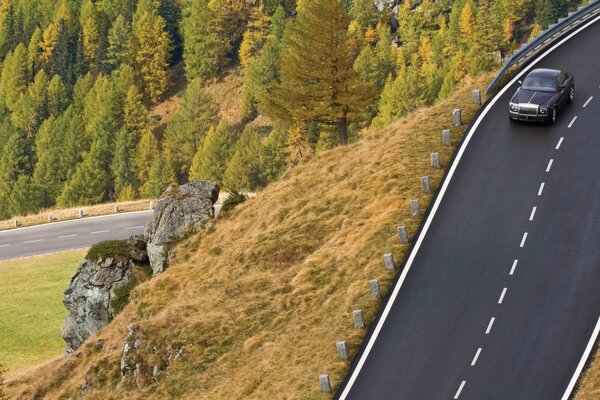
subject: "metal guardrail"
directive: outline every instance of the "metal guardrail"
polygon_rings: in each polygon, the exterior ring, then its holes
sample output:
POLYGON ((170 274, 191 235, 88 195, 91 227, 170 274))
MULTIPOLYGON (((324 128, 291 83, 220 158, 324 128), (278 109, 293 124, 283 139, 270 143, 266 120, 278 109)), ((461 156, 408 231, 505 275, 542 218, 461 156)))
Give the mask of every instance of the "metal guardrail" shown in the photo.
POLYGON ((570 12, 567 17, 561 18, 554 24, 549 25, 548 28, 516 50, 511 56, 506 58, 504 62, 504 66, 486 90, 487 95, 491 92, 500 81, 505 74, 512 68, 522 65, 541 52, 555 42, 558 38, 584 24, 593 18, 600 14, 600 0, 592 0, 586 5, 582 6, 576 11, 570 12))

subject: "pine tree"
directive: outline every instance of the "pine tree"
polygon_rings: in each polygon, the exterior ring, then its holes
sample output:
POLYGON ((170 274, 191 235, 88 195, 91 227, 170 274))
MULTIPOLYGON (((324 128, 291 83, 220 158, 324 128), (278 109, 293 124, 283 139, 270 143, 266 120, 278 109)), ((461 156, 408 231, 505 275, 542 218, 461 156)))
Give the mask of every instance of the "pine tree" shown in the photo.
POLYGON ((149 172, 149 177, 148 181, 144 187, 144 193, 146 198, 159 198, 165 190, 171 185, 176 183, 175 172, 165 157, 158 156, 154 161, 149 172))
POLYGON ((371 26, 375 26, 379 19, 379 13, 375 5, 375 2, 371 0, 354 0, 350 9, 349 13, 352 18, 358 21, 363 29, 366 29, 371 26))
POLYGON ((223 177, 227 166, 227 162, 231 157, 234 146, 238 136, 226 125, 221 125, 217 128, 211 127, 205 139, 202 147, 193 158, 189 180, 210 180, 219 182, 223 181, 223 177))
POLYGON ((239 52, 239 58, 241 63, 244 68, 247 68, 258 54, 267 40, 269 33, 269 20, 260 7, 254 7, 249 21, 247 30, 244 33, 239 52))
POLYGON ((352 68, 353 60, 349 51, 348 26, 350 20, 343 7, 342 0, 306 0, 294 21, 290 23, 286 29, 282 44, 281 63, 281 84, 274 87, 272 91, 272 103, 268 106, 270 115, 292 121, 315 121, 327 126, 333 127, 337 130, 341 144, 348 144, 348 124, 363 120, 362 111, 374 97, 374 92, 371 88, 359 83, 359 76, 352 68), (323 24, 323 20, 328 20, 329 24, 323 24))
POLYGON ((229 190, 242 191, 254 191, 263 187, 265 183, 261 178, 264 176, 260 159, 257 155, 259 155, 263 152, 263 148, 260 137, 255 130, 247 128, 242 134, 239 141, 235 144, 235 150, 231 158, 228 162, 223 181, 224 186, 229 190))
POLYGON ((149 179, 150 170, 156 158, 160 158, 159 145, 157 140, 153 132, 147 129, 142 135, 140 140, 137 146, 136 153, 137 178, 142 185, 145 185, 149 179))
POLYGON ((190 166, 194 155, 201 149, 204 138, 210 127, 214 125, 218 122, 218 109, 211 95, 203 88, 201 80, 198 78, 191 82, 186 90, 182 99, 179 111, 167 127, 165 135, 164 143, 166 155, 173 162, 173 167, 180 178, 185 178, 189 172, 190 166))
POLYGON ((133 85, 129 87, 124 103, 124 129, 135 134, 134 138, 138 140, 141 137, 142 131, 146 130, 149 126, 148 111, 143 102, 143 97, 136 85, 133 85))
POLYGON ((112 164, 111 168, 114 179, 114 187, 117 198, 129 197, 129 195, 124 193, 135 189, 138 185, 136 177, 136 167, 135 163, 136 159, 136 134, 125 128, 120 130, 117 136, 112 164))
POLYGON ((2 75, 0 81, 0 92, 8 109, 12 111, 17 101, 26 90, 29 80, 29 74, 27 54, 27 50, 23 44, 19 44, 14 51, 9 53, 5 60, 2 71, 2 75))
POLYGON ((376 47, 365 46, 355 61, 354 68, 360 75, 361 81, 365 83, 374 82, 380 91, 383 89, 387 78, 390 74, 395 75, 396 61, 397 56, 394 49, 391 44, 391 33, 389 27, 382 27, 380 32, 378 41, 376 47))
POLYGON ((39 211, 44 206, 43 201, 43 192, 32 180, 30 176, 22 175, 18 179, 13 186, 9 200, 11 215, 25 215, 39 211))
POLYGON ((30 72, 34 75, 38 72, 42 65, 42 30, 37 26, 31 38, 27 49, 28 57, 28 68, 30 72))
POLYGON ((171 45, 169 38, 169 34, 165 31, 166 27, 165 20, 161 17, 154 14, 147 8, 141 8, 139 7, 134 16, 133 27, 134 53, 134 58, 141 76, 145 92, 153 103, 157 103, 160 99, 167 89, 168 83, 167 69, 171 45))
POLYGON ((281 124, 276 124, 267 138, 260 156, 261 172, 261 181, 267 183, 275 180, 279 178, 287 168, 289 155, 287 151, 287 142, 288 136, 285 127, 281 124))
POLYGON ((48 111, 50 115, 57 116, 64 112, 68 106, 69 102, 68 92, 66 87, 60 75, 55 75, 50 82, 48 88, 48 111))
POLYGON ((131 27, 127 20, 120 14, 109 31, 108 40, 107 61, 110 66, 114 69, 123 64, 129 62, 131 55, 131 27))
POLYGON ((472 76, 482 71, 488 71, 495 67, 500 61, 498 55, 502 40, 502 28, 501 21, 495 18, 492 8, 491 0, 480 0, 477 10, 474 27, 475 31, 469 54, 470 63, 469 70, 472 76))
POLYGON ((14 126, 22 130, 29 138, 33 138, 42 122, 48 117, 48 79, 44 70, 40 70, 26 92, 21 94, 17 102, 14 106, 14 111, 11 116, 11 120, 14 126))
POLYGON ((61 155, 66 149, 66 144, 60 142, 62 132, 56 129, 58 126, 54 117, 50 117, 42 124, 36 137, 37 160, 34 171, 33 178, 33 182, 39 187, 42 194, 42 207, 49 207, 53 206, 61 192, 67 177, 62 167, 61 159, 61 155))

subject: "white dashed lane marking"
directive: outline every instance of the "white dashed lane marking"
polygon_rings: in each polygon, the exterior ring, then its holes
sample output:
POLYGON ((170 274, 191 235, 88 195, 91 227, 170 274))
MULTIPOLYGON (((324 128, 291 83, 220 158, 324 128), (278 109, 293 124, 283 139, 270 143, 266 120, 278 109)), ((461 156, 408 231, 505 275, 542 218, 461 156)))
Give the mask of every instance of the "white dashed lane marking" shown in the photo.
POLYGON ((502 304, 507 291, 507 288, 504 288, 502 291, 502 292, 498 301, 498 304, 502 304))
POLYGON ((38 240, 33 240, 22 242, 25 244, 30 244, 37 243, 43 241, 43 239, 36 239, 38 240))
POLYGON ((564 140, 564 137, 561 137, 555 149, 558 150, 559 150, 564 140))
POLYGON ((0 245, 0 248, 4 248, 12 246, 9 244, 3 244, 5 245, 0 245))
POLYGON ((495 317, 492 317, 489 323, 485 333, 487 335, 489 335, 492 329, 493 325, 495 321, 495 317))
POLYGON ((69 235, 59 236, 58 239, 62 239, 75 237, 79 235, 76 234, 73 234, 69 235))
POLYGON ((550 159, 548 165, 546 169, 546 172, 550 172, 551 169, 554 161, 553 159, 550 159))
POLYGON ((134 226, 136 227, 131 227, 125 228, 125 230, 129 230, 140 229, 144 228, 144 226, 134 226))
POLYGON ((542 196, 545 185, 545 184, 546 183, 542 182, 538 191, 538 196, 542 196))
POLYGON ((463 380, 458 389, 454 397, 455 400, 458 399, 466 383, 467 382, 463 380))
POLYGON ((586 108, 591 101, 592 101, 594 97, 592 95, 585 103, 583 106, 583 108, 586 108))
POLYGON ((108 230, 104 230, 102 231, 91 232, 92 235, 100 234, 105 233, 111 232, 108 230))
POLYGON ((572 120, 568 126, 568 128, 571 128, 577 119, 579 117, 575 116, 572 120))
POLYGON ((515 273, 518 262, 518 261, 519 260, 515 259, 512 265, 510 273, 511 277, 515 273))
POLYGON ((533 208, 530 215, 529 221, 533 221, 534 220, 537 209, 537 207, 533 207, 533 208))
POLYGON ((482 348, 478 348, 478 349, 471 363, 471 366, 475 366, 480 355, 482 350, 482 348))
POLYGON ((520 245, 521 248, 523 248, 526 242, 528 235, 528 234, 526 231, 523 235, 520 245))

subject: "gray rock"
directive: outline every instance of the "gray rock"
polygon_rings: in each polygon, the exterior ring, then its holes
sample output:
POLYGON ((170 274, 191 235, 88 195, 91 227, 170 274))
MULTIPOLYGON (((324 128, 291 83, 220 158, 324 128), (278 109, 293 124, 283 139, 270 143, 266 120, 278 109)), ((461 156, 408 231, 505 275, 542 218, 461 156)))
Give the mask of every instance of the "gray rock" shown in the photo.
MULTIPOLYGON (((69 287, 65 290, 63 302, 69 312, 62 328, 62 335, 67 344, 66 349, 67 354, 71 353, 80 347, 83 342, 109 323, 116 316, 110 301, 115 297, 115 290, 124 286, 130 282, 135 265, 144 265, 139 260, 148 260, 144 250, 139 249, 143 244, 139 243, 132 253, 136 253, 134 259, 130 259, 118 261, 112 257, 95 260, 84 260, 79 266, 77 271, 71 280, 69 287)), ((104 341, 100 340, 96 344, 96 348, 103 346, 104 341)))
POLYGON ((168 188, 156 204, 153 216, 146 225, 144 235, 147 245, 146 249, 154 275, 160 274, 168 267, 170 248, 173 243, 192 233, 196 233, 201 229, 214 217, 214 205, 218 199, 220 188, 217 184, 206 181, 196 181, 185 185, 168 188))

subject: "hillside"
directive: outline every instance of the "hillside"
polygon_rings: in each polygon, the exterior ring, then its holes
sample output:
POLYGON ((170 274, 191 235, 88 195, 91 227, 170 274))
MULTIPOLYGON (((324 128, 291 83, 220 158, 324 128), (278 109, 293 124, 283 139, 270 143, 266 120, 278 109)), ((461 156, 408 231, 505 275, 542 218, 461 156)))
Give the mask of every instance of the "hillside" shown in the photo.
MULTIPOLYGON (((362 308, 369 322, 380 304, 370 298, 368 279, 379 279, 385 292, 395 276, 383 267, 382 253, 393 250, 396 260, 403 260, 409 246, 399 244, 395 231, 396 225, 405 224, 413 236, 421 220, 410 217, 410 199, 417 198, 427 204, 432 196, 420 193, 420 176, 430 175, 436 188, 444 171, 430 168, 429 152, 440 151, 443 165, 447 165, 453 149, 442 145, 439 132, 450 123, 450 109, 465 108, 467 118, 474 114, 476 106, 470 103, 471 89, 484 86, 491 76, 487 75, 476 81, 470 81, 448 99, 430 108, 421 109, 385 129, 368 131, 363 139, 348 147, 331 150, 292 170, 254 199, 219 221, 211 231, 192 237, 177 248, 175 265, 164 274, 136 288, 132 303, 113 322, 68 359, 58 360, 17 377, 8 384, 9 394, 21 394, 21 398, 174 398, 209 399, 268 398, 323 398, 318 385, 318 374, 330 373, 334 387, 339 385, 349 364, 336 358, 335 340, 347 339, 352 354, 356 353, 365 331, 353 328, 352 309, 362 308), (128 326, 135 322, 141 344, 136 352, 141 374, 121 378, 120 361, 128 326), (166 365, 166 359, 183 349, 181 359, 174 359, 158 379, 152 379, 153 364, 166 365), (94 345, 99 338, 106 341, 101 351, 94 345)), ((454 130, 453 144, 457 144, 459 131, 454 130)))

